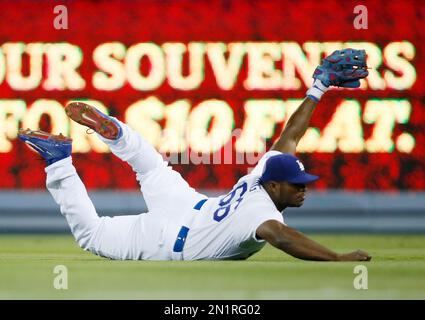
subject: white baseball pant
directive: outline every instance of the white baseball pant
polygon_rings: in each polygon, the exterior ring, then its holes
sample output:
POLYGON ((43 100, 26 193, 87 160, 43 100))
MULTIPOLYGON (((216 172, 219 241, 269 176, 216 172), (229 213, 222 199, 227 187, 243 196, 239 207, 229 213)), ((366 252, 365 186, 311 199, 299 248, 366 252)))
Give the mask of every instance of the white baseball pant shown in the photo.
POLYGON ((183 224, 191 218, 194 205, 207 197, 197 192, 183 179, 179 173, 171 169, 154 148, 136 132, 125 124, 117 120, 123 131, 122 137, 116 140, 109 140, 99 136, 110 148, 113 153, 131 166, 141 187, 149 212, 144 214, 109 217, 99 217, 84 185, 78 175, 70 157, 61 160, 45 168, 47 175, 46 186, 65 217, 76 240, 82 248, 98 255, 114 259, 153 260, 167 260, 178 259, 172 251, 178 233, 183 224))

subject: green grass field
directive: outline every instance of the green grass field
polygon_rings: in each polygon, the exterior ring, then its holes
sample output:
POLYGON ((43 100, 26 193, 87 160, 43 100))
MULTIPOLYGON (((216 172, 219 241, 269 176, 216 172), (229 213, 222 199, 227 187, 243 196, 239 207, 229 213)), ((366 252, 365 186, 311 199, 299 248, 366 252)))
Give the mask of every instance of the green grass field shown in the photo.
POLYGON ((165 262, 143 261, 113 261, 98 257, 79 248, 70 235, 0 235, 0 299, 202 299, 380 299, 425 299, 425 236, 399 235, 313 235, 312 238, 338 251, 349 251, 359 248, 367 251, 373 255, 373 261, 364 264, 368 270, 368 290, 357 290, 353 288, 354 268, 358 263, 308 262, 295 259, 269 246, 246 261, 169 261, 165 262), (68 270, 68 290, 54 290, 53 281, 57 275, 53 272, 55 265, 65 265, 68 270))

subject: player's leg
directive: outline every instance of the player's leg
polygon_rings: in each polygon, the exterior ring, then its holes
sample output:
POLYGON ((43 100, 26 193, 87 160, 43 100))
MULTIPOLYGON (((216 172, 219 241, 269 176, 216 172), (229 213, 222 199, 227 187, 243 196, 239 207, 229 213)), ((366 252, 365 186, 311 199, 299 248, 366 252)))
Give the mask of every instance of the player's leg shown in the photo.
POLYGON ((110 217, 99 217, 83 183, 79 177, 73 164, 71 156, 72 140, 61 135, 57 136, 40 131, 23 130, 19 133, 18 137, 38 152, 47 161, 45 171, 47 175, 46 185, 54 200, 60 207, 60 211, 65 217, 75 239, 82 248, 100 256, 115 259, 152 259, 163 260, 168 259, 167 252, 161 246, 167 224, 165 220, 155 219, 150 219, 150 214, 110 217))
POLYGON ((120 138, 116 140, 106 139, 99 134, 99 138, 105 142, 110 148, 113 153, 121 159, 127 162, 132 168, 140 185, 149 210, 159 212, 163 215, 176 216, 186 208, 193 207, 197 202, 206 197, 189 186, 189 185, 177 171, 173 170, 156 150, 137 132, 125 124, 116 119, 113 120, 119 124, 122 134, 120 138), (176 203, 178 208, 180 210, 176 210, 176 203))
POLYGON ((89 196, 71 161, 71 156, 47 166, 45 170, 47 174, 47 188, 52 195, 55 201, 60 207, 60 211, 64 215, 77 242, 84 249, 96 254, 107 258, 124 260, 129 259, 135 260, 143 258, 144 250, 150 243, 143 234, 143 221, 140 216, 134 215, 128 216, 106 217, 99 217, 89 196))
POLYGON ((145 234, 144 221, 146 220, 140 215, 136 215, 109 217, 99 217, 92 202, 87 193, 86 189, 78 175, 71 161, 71 156, 47 166, 45 170, 47 174, 47 188, 52 195, 55 201, 60 207, 60 211, 64 215, 77 242, 82 248, 100 256, 113 259, 126 260, 135 260, 142 259, 150 252, 156 252, 158 249, 158 244, 154 241, 161 234, 152 234, 162 225, 155 229, 151 227, 148 234, 145 234))
POLYGON ((47 167, 45 169, 47 175, 46 186, 56 202, 60 207, 61 212, 65 217, 76 240, 81 247, 85 249, 89 249, 91 237, 101 221, 100 220, 82 182, 78 176, 72 162, 71 158, 72 140, 61 135, 57 136, 40 131, 21 130, 18 137, 34 149, 45 159, 47 167))
POLYGON ((165 214, 176 215, 184 208, 194 206, 196 202, 206 197, 192 189, 177 171, 172 170, 163 159, 161 155, 137 132, 125 124, 114 118, 103 114, 93 107, 81 102, 77 102, 70 104, 65 108, 68 116, 75 121, 92 129, 98 134, 100 139, 104 141, 110 148, 113 153, 122 160, 127 162, 136 173, 136 177, 140 184, 146 202, 149 210, 155 210, 165 214), (177 203, 180 210, 176 210, 177 203))
POLYGON ((92 236, 96 231, 100 223, 100 219, 95 209, 93 204, 88 195, 85 187, 72 164, 71 156, 48 166, 45 170, 47 175, 46 184, 48 190, 56 203, 60 206, 60 210, 62 214, 66 219, 73 235, 77 242, 84 249, 89 251, 92 246, 92 236))
POLYGON ((107 144, 115 155, 122 160, 128 162, 136 173, 145 174, 164 163, 161 155, 144 139, 140 135, 125 124, 113 117, 104 114, 94 107, 82 102, 74 102, 67 105, 65 108, 66 113, 71 119, 80 124, 88 127, 96 132, 99 138, 107 144))

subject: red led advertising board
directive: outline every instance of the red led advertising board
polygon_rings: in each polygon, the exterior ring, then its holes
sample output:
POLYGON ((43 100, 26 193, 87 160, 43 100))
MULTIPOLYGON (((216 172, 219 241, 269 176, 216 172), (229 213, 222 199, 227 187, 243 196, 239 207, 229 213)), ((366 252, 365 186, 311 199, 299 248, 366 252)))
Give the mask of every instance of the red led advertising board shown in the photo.
POLYGON ((203 189, 227 189, 249 170, 279 135, 290 115, 300 103, 312 81, 311 76, 321 59, 335 50, 347 47, 360 48, 367 50, 370 75, 357 90, 332 90, 326 94, 316 109, 310 125, 297 150, 307 169, 322 178, 312 186, 317 189, 376 190, 425 190, 425 95, 424 91, 425 7, 421 1, 370 1, 364 3, 362 27, 356 26, 356 2, 342 1, 64 1, 60 4, 56 1, 0 1, 2 16, 0 22, 0 189, 32 189, 45 187, 44 163, 16 138, 20 126, 60 133, 73 137, 74 164, 87 187, 94 189, 134 189, 138 187, 131 169, 114 157, 94 135, 87 135, 84 128, 68 120, 63 108, 71 100, 87 100, 136 129, 159 150, 193 187, 203 189))

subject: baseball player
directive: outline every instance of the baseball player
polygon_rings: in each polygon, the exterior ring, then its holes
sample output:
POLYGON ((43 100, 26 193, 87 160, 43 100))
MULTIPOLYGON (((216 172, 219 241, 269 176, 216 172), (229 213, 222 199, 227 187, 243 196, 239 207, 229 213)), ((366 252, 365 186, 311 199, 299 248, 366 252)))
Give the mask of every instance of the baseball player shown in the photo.
POLYGON ((148 211, 144 214, 110 217, 99 217, 73 165, 71 156, 72 140, 62 135, 54 135, 40 131, 21 130, 18 137, 41 154, 46 161, 47 187, 65 217, 78 244, 84 249, 101 256, 114 259, 153 260, 183 260, 246 259, 263 248, 267 242, 279 249, 297 258, 308 260, 337 261, 369 261, 372 257, 367 253, 359 250, 348 253, 337 253, 317 243, 284 223, 282 212, 286 207, 301 207, 306 196, 306 185, 319 178, 306 172, 300 160, 294 156, 297 145, 307 128, 314 109, 324 93, 332 86, 355 88, 360 86, 359 80, 367 76, 364 50, 347 49, 333 52, 313 73, 314 82, 303 102, 290 118, 280 137, 258 163, 252 172, 242 177, 227 194, 217 197, 208 197, 191 188, 178 172, 174 171, 154 148, 139 134, 116 118, 105 115, 93 107, 81 102, 72 102, 64 108, 71 119, 94 130, 116 156, 129 164, 142 188, 148 211))

